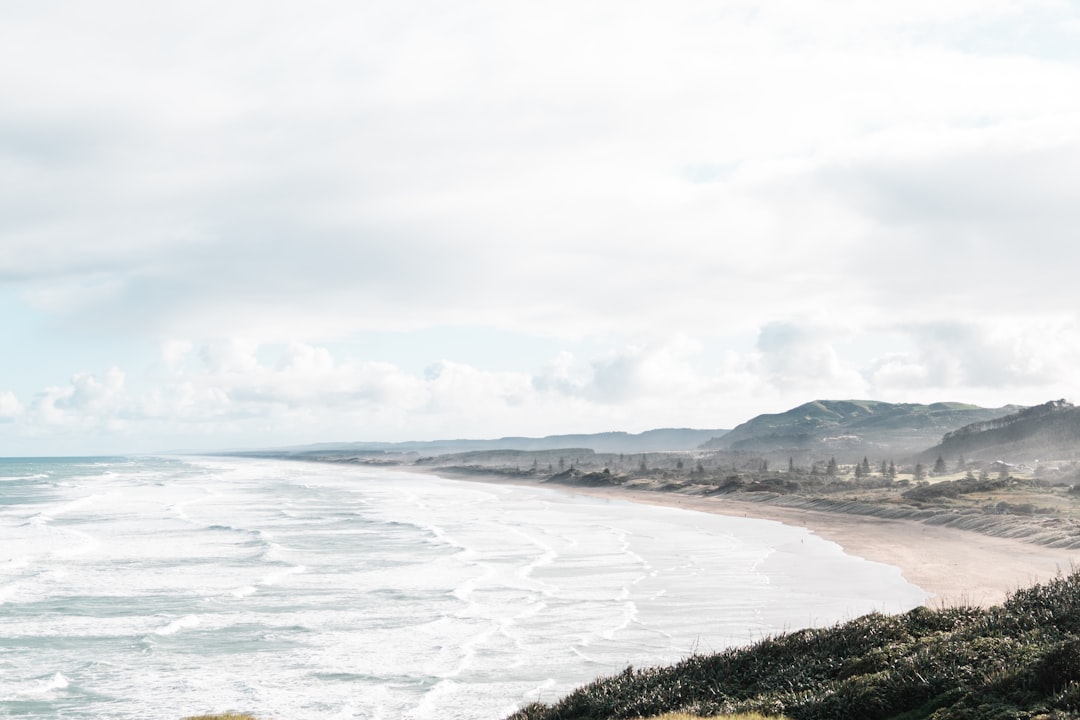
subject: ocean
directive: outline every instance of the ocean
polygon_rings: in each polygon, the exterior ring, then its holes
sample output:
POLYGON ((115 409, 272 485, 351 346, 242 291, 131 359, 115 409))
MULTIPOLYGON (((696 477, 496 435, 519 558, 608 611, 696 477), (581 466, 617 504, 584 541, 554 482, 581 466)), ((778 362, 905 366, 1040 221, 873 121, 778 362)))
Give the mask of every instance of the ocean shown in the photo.
POLYGON ((596 677, 635 667, 668 663, 800 627, 829 625, 873 610, 902 611, 923 603, 928 594, 905 581, 896 568, 851 556, 806 530, 771 522, 586 497, 553 490, 449 480, 428 475, 357 466, 224 458, 124 457, 118 458, 0 459, 0 717, 168 719, 209 712, 247 711, 266 719, 499 719, 529 701, 551 701, 596 677))

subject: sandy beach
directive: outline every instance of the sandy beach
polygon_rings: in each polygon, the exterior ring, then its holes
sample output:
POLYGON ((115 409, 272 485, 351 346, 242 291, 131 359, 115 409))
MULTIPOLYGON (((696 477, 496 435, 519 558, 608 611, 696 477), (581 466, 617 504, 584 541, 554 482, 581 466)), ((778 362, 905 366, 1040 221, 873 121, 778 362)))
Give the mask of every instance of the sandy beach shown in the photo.
POLYGON ((436 474, 467 480, 539 487, 598 498, 651 504, 702 512, 770 520, 806 528, 818 536, 838 544, 849 554, 899 567, 905 579, 934 595, 927 603, 931 607, 965 605, 989 606, 1003 602, 1010 592, 1070 571, 1080 562, 1080 551, 1055 548, 907 520, 890 520, 859 515, 787 508, 714 496, 702 497, 662 490, 633 489, 610 486, 593 487, 530 481, 520 478, 499 478, 488 475, 435 470, 436 474))

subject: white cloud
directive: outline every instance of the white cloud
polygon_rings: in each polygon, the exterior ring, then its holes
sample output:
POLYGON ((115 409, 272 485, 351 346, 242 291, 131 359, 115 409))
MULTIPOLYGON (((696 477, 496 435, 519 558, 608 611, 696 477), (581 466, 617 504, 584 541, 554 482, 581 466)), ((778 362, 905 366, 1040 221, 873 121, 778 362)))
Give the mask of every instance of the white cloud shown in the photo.
POLYGON ((11 391, 0 392, 0 423, 12 422, 23 413, 23 407, 15 395, 11 391))
POLYGON ((176 368, 183 364, 194 346, 190 341, 179 339, 169 339, 160 343, 160 351, 162 361, 167 368, 176 368))
MULTIPOLYGON (((791 281, 755 310, 755 325, 774 319, 801 293, 822 304, 869 226, 900 210, 836 193, 834 177, 859 147, 865 152, 855 183, 883 168, 876 160, 906 136, 942 155, 963 138, 957 123, 1001 125, 1050 116, 1073 128, 1080 103, 1061 89, 1076 84, 1076 66, 1019 54, 980 55, 921 38, 912 28, 951 28, 963 39, 972 23, 1068 15, 1068 9, 1009 2, 896 4, 736 3, 713 9, 688 0, 660 8, 552 3, 543 7, 460 5, 450 14, 418 1, 393 9, 325 2, 310 13, 237 2, 209 23, 197 5, 154 14, 129 3, 111 2, 91 13, 68 3, 65 13, 23 14, 27 41, 6 51, 39 70, 33 91, 12 73, 0 80, 15 109, 6 131, 26 151, 11 161, 21 177, 6 192, 3 264, 30 278, 38 307, 81 324, 196 338, 238 334, 275 341, 339 338, 359 328, 417 326, 463 320, 507 327, 525 318, 544 334, 594 332, 599 325, 631 331, 635 322, 689 331, 717 306, 734 302, 783 272, 791 281), (687 181, 685 167, 731 167, 706 184, 687 181), (489 303, 534 283, 547 289, 546 298, 489 303), (132 19, 128 25, 100 22, 112 9, 132 19)), ((1040 191, 1076 187, 1036 164, 1001 173, 1017 188, 1042 177, 1040 191)), ((940 164, 931 157, 905 181, 912 188, 935 178, 940 164)), ((1022 128, 1001 149, 1005 154, 1036 131, 1022 128)), ((968 179, 993 176, 974 167, 968 179)))
POLYGON ((121 413, 127 400, 125 388, 125 374, 120 368, 113 367, 100 376, 85 371, 74 375, 67 386, 48 386, 36 395, 31 406, 31 423, 36 425, 53 426, 89 425, 94 426, 104 426, 116 420, 121 413))
POLYGON ((762 376, 772 385, 781 391, 826 392, 833 396, 860 397, 866 392, 866 386, 857 370, 839 357, 833 342, 842 331, 838 329, 790 322, 774 322, 762 327, 757 344, 757 359, 762 376))
POLYGON ((901 327, 913 348, 908 352, 888 355, 875 361, 866 371, 867 378, 878 393, 915 390, 948 392, 950 388, 970 392, 993 390, 1000 396, 1010 392, 1030 403, 1030 398, 1069 395, 1080 380, 1080 331, 1074 318, 1049 316, 1041 319, 1021 318, 1000 318, 993 322, 943 322, 901 327))

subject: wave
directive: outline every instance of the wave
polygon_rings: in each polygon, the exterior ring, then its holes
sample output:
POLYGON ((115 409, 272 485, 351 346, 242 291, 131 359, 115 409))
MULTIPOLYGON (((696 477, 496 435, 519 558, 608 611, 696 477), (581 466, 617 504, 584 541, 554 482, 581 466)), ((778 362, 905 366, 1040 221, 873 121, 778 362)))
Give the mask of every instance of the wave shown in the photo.
POLYGON ((290 576, 307 572, 307 568, 303 566, 289 566, 279 570, 268 574, 259 580, 258 585, 263 586, 273 586, 279 584, 290 576))
POLYGON ((196 627, 201 624, 200 617, 193 615, 187 615, 180 618, 176 619, 161 627, 152 631, 154 635, 163 636, 169 636, 174 635, 184 630, 196 627))
POLYGON ((55 519, 51 516, 43 512, 38 512, 28 517, 26 521, 19 526, 22 527, 44 527, 49 525, 55 519))
POLYGON ((33 678, 30 684, 20 689, 16 687, 15 694, 15 699, 35 700, 39 701, 48 699, 69 688, 71 683, 69 679, 60 671, 54 673, 33 678))

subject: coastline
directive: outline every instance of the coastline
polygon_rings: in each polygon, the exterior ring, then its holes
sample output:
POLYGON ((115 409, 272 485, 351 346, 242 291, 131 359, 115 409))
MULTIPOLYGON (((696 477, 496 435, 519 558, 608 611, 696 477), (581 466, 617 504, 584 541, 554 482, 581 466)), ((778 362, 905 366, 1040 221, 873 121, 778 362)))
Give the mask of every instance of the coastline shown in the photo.
POLYGON ((1070 572, 1080 565, 1080 550, 1052 547, 904 519, 890 519, 840 512, 783 507, 716 496, 691 495, 658 488, 652 489, 578 485, 530 480, 526 478, 437 468, 400 467, 406 471, 428 473, 447 478, 477 482, 554 489, 561 492, 611 500, 619 500, 724 515, 775 521, 805 528, 824 539, 840 545, 848 554, 898 567, 904 578, 933 596, 925 603, 931 607, 970 605, 986 607, 1002 603, 1011 592, 1070 572))

